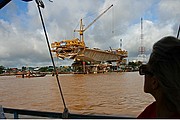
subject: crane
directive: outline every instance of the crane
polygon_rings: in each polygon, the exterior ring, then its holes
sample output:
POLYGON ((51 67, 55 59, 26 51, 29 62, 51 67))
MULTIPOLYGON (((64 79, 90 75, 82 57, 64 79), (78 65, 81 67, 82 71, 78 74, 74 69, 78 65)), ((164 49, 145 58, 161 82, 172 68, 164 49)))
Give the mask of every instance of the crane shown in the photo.
POLYGON ((105 13, 114 5, 112 5, 109 7, 102 13, 93 21, 85 28, 84 27, 82 20, 81 18, 80 23, 80 29, 78 30, 74 30, 74 32, 79 32, 80 36, 80 40, 77 38, 75 38, 71 40, 63 40, 59 42, 55 42, 51 44, 52 49, 51 51, 56 53, 56 56, 63 59, 66 58, 75 58, 76 55, 77 57, 78 51, 82 50, 81 49, 85 50, 85 46, 86 48, 84 40, 83 33, 85 31, 95 22, 105 13))
POLYGON ((109 7, 95 19, 94 18, 94 22, 93 20, 85 29, 81 18, 80 23, 80 29, 78 30, 74 30, 74 32, 79 32, 80 36, 80 41, 84 43, 84 41, 83 32, 84 32, 94 23, 105 13, 113 6, 113 4, 109 7))

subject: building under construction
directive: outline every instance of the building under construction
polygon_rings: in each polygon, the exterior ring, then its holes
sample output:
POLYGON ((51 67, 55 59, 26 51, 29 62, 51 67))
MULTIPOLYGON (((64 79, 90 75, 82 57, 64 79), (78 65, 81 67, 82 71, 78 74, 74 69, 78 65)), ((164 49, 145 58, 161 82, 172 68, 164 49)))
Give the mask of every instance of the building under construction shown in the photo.
POLYGON ((85 45, 83 33, 98 19, 114 5, 112 5, 101 14, 92 22, 85 28, 84 27, 82 20, 81 18, 80 23, 80 29, 78 30, 74 30, 74 32, 79 32, 80 36, 80 39, 76 38, 69 40, 63 40, 59 42, 55 42, 51 44, 52 52, 55 53, 56 57, 63 59, 65 58, 74 59, 74 63, 72 65, 73 68, 75 73, 92 73, 105 72, 109 70, 112 65, 111 63, 116 61, 116 65, 119 66, 123 62, 125 62, 124 59, 125 58, 129 55, 128 54, 126 50, 122 50, 121 48, 117 49, 105 50, 101 50, 97 48, 89 48, 85 45))
MULTIPOLYGON (((81 73, 93 73, 109 71, 110 67, 112 66, 112 62, 116 62, 116 66, 120 66, 121 63, 125 63, 126 61, 123 59, 127 57, 127 51, 119 49, 107 50, 104 51, 104 50, 97 49, 83 48, 71 46, 65 46, 59 45, 61 46, 56 46, 55 43, 52 43, 52 52, 56 52, 55 53, 58 58, 64 59, 65 58, 74 59, 74 63, 72 65, 74 72, 81 73)), ((58 42, 57 44, 59 44, 58 42)))

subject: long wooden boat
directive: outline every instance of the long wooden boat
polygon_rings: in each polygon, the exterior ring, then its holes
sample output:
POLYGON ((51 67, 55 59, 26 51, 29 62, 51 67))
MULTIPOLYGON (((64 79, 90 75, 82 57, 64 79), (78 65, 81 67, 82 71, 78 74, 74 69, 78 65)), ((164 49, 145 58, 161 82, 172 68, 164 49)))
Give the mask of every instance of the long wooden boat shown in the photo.
POLYGON ((21 78, 26 78, 39 77, 45 77, 46 75, 46 73, 32 73, 28 74, 20 74, 16 75, 16 77, 21 78))

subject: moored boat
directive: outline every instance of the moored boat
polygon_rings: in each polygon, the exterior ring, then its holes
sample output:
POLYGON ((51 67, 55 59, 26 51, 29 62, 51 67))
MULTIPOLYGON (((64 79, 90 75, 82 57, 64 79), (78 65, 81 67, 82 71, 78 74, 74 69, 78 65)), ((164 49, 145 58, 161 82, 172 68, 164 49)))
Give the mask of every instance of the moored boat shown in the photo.
POLYGON ((46 73, 35 72, 31 72, 29 71, 25 73, 23 72, 17 72, 19 73, 15 76, 21 78, 26 78, 39 77, 45 77, 46 75, 46 73))

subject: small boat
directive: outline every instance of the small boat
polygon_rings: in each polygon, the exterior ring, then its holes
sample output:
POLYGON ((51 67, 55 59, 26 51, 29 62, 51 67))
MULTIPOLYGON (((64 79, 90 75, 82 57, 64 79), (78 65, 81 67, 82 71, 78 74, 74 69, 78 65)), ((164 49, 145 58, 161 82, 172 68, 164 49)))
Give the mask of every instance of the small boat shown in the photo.
MULTIPOLYGON (((31 73, 29 77, 43 77, 47 75, 44 73, 32 73, 32 75, 31 73)), ((28 76, 27 75, 27 77, 28 77, 28 76)))
POLYGON ((31 72, 29 71, 25 73, 22 73, 22 72, 16 75, 16 77, 22 78, 26 78, 37 77, 42 77, 46 76, 46 73, 35 72, 31 72))

